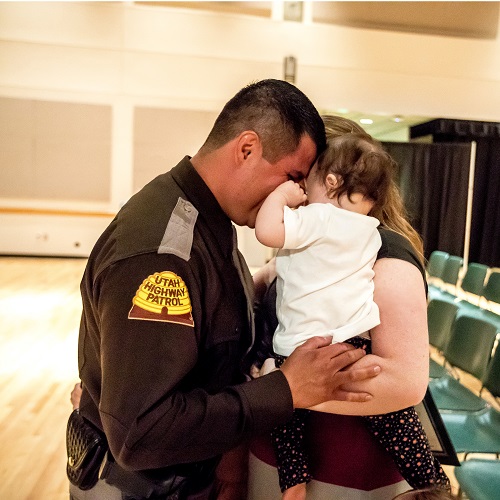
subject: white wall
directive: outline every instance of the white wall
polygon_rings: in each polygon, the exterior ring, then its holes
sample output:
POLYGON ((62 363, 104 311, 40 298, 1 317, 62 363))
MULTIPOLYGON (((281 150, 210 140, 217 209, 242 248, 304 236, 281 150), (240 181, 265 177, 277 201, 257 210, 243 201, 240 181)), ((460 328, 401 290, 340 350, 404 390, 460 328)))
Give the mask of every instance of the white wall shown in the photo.
MULTIPOLYGON (((112 107, 111 185, 108 202, 103 204, 84 203, 85 210, 115 212, 132 193, 134 182, 133 119, 135 107, 216 112, 240 88, 252 80, 270 77, 282 78, 283 57, 294 54, 298 62, 296 85, 306 92, 322 113, 342 107, 373 113, 405 114, 496 121, 500 119, 500 40, 484 40, 411 34, 351 28, 331 25, 275 21, 271 19, 149 6, 140 6, 126 2, 0 2, 0 97, 108 105, 112 107)), ((0 208, 81 209, 82 200, 69 200, 63 204, 57 200, 0 198, 0 208)), ((247 256, 252 265, 259 265, 265 257, 255 246, 251 232, 240 230, 243 250, 250 249, 247 256)), ((7 235, 3 228, 17 216, 0 212, 0 252, 13 251, 12 245, 5 245, 7 235)), ((177 141, 170 146, 172 158, 194 153, 186 150, 188 142, 177 141)))

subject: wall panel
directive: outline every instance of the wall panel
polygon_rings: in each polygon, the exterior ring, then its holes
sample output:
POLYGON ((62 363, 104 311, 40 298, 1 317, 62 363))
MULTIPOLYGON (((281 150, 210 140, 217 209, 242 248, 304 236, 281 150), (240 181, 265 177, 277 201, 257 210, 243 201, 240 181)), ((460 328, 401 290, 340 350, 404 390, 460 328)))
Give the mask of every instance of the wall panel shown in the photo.
POLYGON ((43 200, 109 201, 111 153, 111 108, 107 106, 4 98, 0 98, 0 198, 31 198, 43 200))
POLYGON ((193 156, 204 142, 215 121, 216 113, 181 109, 161 109, 137 107, 134 114, 134 179, 133 186, 134 192, 138 190, 146 183, 158 175, 171 169, 186 155, 193 156))
MULTIPOLYGON (((296 83, 322 112, 335 112, 340 108, 386 115, 434 116, 498 122, 500 112, 500 38, 484 40, 358 28, 315 22, 292 22, 235 13, 219 13, 138 4, 131 2, 41 2, 0 2, 0 217, 2 207, 84 210, 114 213, 145 182, 177 163, 184 154, 194 154, 226 100, 250 81, 268 77, 283 78, 283 57, 292 55, 297 58, 296 83), (76 140, 73 125, 78 123, 78 135, 76 140)), ((261 258, 248 229, 240 240, 259 264, 261 258)), ((84 217, 71 220, 83 229, 89 223, 84 217)), ((23 226, 28 233, 27 241, 33 241, 33 227, 23 226)), ((0 220, 0 247, 4 222, 0 220)))

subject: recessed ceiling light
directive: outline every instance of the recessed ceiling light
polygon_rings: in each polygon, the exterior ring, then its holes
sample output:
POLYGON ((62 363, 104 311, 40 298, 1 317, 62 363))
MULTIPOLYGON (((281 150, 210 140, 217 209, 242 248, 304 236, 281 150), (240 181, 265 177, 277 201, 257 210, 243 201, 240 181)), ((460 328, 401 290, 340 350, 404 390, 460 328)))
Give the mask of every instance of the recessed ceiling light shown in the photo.
POLYGON ((373 120, 368 118, 362 118, 358 121, 360 121, 360 123, 366 125, 373 124, 373 120))
POLYGON ((399 123, 405 120, 404 119, 402 116, 396 115, 395 117, 394 115, 393 121, 397 123, 399 123))

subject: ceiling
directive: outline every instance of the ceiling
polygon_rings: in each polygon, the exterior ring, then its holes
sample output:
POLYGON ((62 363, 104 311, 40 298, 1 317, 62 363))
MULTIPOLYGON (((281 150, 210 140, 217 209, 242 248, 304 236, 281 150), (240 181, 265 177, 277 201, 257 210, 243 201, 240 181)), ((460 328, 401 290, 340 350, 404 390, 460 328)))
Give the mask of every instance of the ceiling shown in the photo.
POLYGON ((340 115, 360 123, 363 128, 371 135, 375 138, 382 141, 401 141, 405 142, 409 140, 409 127, 432 120, 435 117, 414 116, 404 115, 376 115, 349 110, 332 110, 332 114, 340 115), (371 120, 373 123, 366 123, 366 120, 371 120))
MULTIPOLYGON (((499 22, 500 2, 486 1, 424 1, 420 2, 406 1, 395 2, 389 1, 338 1, 313 1, 309 2, 295 1, 284 1, 281 15, 284 21, 303 22, 307 16, 310 22, 338 25, 368 29, 428 34, 450 37, 485 39, 496 39, 499 22)), ((150 1, 134 3, 159 7, 199 9, 215 12, 267 17, 275 16, 272 1, 150 1)), ((370 115, 357 111, 339 110, 331 111, 357 121, 364 119, 373 120, 371 124, 361 124, 369 133, 380 140, 408 140, 408 127, 431 119, 434 117, 370 115)))
MULTIPOLYGON (((283 1, 283 20, 301 22, 309 15, 311 22, 343 25, 352 27, 432 34, 450 36, 474 38, 495 39, 498 31, 499 11, 500 2, 488 1, 422 1, 418 2, 408 1, 393 2, 389 1, 283 1), (307 9, 306 4, 311 8, 307 9)), ((150 1, 134 3, 170 7, 187 8, 264 17, 271 17, 273 13, 273 1, 150 1)))

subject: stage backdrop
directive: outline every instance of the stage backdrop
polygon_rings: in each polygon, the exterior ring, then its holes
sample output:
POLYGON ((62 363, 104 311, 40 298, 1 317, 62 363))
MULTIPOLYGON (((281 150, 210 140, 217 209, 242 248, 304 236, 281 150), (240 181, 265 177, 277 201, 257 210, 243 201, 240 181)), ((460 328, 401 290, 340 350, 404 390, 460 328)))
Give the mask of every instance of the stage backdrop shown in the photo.
POLYGON ((463 256, 464 250, 470 158, 470 144, 440 144, 412 142, 406 143, 384 142, 383 146, 398 164, 398 183, 412 223, 424 240, 424 253, 426 258, 436 249, 442 250, 454 255, 463 256))
MULTIPOLYGON (((464 120, 442 119, 436 119, 410 128, 410 139, 426 136, 432 136, 433 143, 437 145, 444 142, 457 144, 464 143, 476 142, 475 170, 469 254, 469 262, 476 262, 488 265, 492 267, 500 267, 500 123, 464 120)), ((457 209, 461 201, 456 199, 457 209)))

